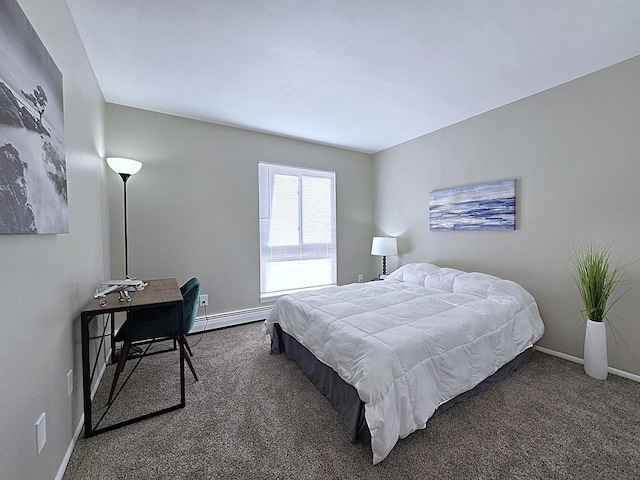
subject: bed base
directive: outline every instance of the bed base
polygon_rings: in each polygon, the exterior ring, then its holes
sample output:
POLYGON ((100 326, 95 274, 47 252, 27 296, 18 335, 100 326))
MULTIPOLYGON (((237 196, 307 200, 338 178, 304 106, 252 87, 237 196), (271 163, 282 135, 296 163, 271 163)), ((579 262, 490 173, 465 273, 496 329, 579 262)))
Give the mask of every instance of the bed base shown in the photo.
MULTIPOLYGON (((312 353, 280 328, 276 322, 271 339, 271 354, 285 353, 286 357, 296 363, 305 375, 330 402, 339 413, 346 427, 351 443, 359 441, 370 445, 371 435, 364 414, 364 403, 360 399, 355 388, 347 383, 332 369, 318 360, 312 353)), ((531 359, 533 352, 533 347, 526 350, 475 387, 468 391, 463 393, 443 404, 436 410, 433 416, 438 415, 455 405, 487 389, 493 385, 509 377, 519 368, 531 359)))

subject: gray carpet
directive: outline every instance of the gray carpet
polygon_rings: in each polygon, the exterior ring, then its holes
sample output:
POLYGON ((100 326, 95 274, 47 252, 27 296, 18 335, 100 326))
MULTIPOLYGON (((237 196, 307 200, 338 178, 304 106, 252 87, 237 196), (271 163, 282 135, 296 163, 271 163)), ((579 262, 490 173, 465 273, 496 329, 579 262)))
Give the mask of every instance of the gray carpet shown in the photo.
MULTIPOLYGON (((195 351, 194 363, 201 379, 196 383, 187 369, 187 408, 87 439, 79 438, 63 479, 213 479, 217 478, 264 479, 379 479, 404 478, 453 479, 633 479, 640 478, 640 383, 611 375, 604 383, 585 376, 582 366, 539 352, 511 378, 430 420, 426 428, 400 440, 387 459, 373 467, 369 446, 350 443, 338 414, 292 362, 281 356, 269 356, 269 346, 261 341, 260 322, 188 337, 195 351)), ((105 424, 140 410, 165 406, 167 394, 177 401, 177 355, 170 353, 144 358, 104 419, 105 424)), ((113 367, 109 367, 96 401, 104 402, 105 391, 110 386, 113 367)))

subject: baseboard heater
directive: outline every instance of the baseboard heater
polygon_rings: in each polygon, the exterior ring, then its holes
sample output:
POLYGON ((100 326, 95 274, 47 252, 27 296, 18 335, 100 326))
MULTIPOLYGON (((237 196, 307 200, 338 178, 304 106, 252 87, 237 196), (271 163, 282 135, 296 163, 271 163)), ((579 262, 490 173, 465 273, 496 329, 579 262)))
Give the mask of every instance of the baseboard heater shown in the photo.
POLYGON ((195 333, 208 330, 212 330, 225 327, 263 320, 269 316, 272 305, 259 307, 213 314, 197 317, 193 328, 190 333, 195 333))

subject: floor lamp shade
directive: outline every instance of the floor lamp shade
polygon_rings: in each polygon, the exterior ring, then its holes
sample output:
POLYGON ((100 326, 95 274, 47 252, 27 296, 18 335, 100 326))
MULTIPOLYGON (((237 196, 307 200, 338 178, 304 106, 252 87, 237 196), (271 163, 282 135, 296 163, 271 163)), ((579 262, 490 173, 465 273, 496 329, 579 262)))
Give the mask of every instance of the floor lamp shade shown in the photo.
POLYGON ((131 175, 133 175, 140 171, 142 167, 142 161, 119 157, 110 157, 106 159, 109 166, 112 170, 120 175, 123 181, 124 189, 124 246, 125 268, 125 277, 129 277, 128 270, 128 245, 127 222, 127 181, 131 175))
POLYGON ((139 172, 142 167, 142 162, 135 160, 126 158, 118 157, 110 157, 106 159, 109 166, 113 171, 119 174, 123 174, 131 176, 139 172))
POLYGON ((383 256, 383 275, 386 275, 386 256, 389 255, 394 255, 394 256, 398 254, 397 247, 397 239, 393 237, 373 237, 372 247, 371 252, 372 255, 383 256))

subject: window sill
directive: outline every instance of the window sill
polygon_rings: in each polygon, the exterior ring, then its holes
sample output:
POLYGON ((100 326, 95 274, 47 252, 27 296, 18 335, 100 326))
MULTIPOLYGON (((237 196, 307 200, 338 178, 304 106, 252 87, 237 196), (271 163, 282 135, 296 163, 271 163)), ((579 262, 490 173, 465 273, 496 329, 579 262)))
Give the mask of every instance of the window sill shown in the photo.
POLYGON ((316 290, 333 286, 336 286, 336 284, 327 284, 329 285, 324 285, 305 288, 291 290, 271 293, 263 294, 260 295, 260 303, 272 303, 276 301, 281 297, 287 295, 298 292, 316 290))

